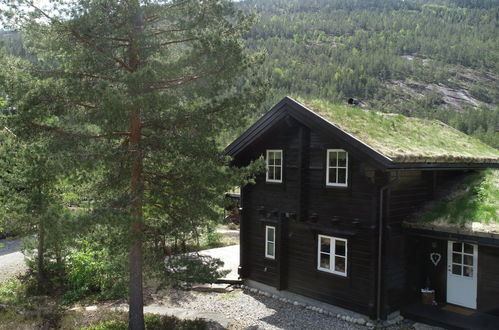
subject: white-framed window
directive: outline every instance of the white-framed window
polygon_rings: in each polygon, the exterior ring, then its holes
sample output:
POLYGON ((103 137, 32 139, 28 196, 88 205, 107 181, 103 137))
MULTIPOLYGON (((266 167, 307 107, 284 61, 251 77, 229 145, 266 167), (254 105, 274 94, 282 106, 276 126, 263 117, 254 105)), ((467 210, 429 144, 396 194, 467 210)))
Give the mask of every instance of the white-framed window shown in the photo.
POLYGON ((327 149, 326 178, 326 186, 335 186, 346 187, 348 184, 348 154, 345 150, 341 149, 327 149))
POLYGON ((348 245, 347 239, 345 239, 329 236, 322 235, 318 235, 318 270, 324 271, 332 273, 343 276, 347 276, 347 253, 348 245))
POLYGON ((274 226, 266 226, 265 229, 265 257, 271 259, 275 259, 275 236, 276 231, 274 226))
POLYGON ((266 150, 266 181, 269 182, 281 183, 282 181, 283 158, 283 154, 282 150, 266 150))

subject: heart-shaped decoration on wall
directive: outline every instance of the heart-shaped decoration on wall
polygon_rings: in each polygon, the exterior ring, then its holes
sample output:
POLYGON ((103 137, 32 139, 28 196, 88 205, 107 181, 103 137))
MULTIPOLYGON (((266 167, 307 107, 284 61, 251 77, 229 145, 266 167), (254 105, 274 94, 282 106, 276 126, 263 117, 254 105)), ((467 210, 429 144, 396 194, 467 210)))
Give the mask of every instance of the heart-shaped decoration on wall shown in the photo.
POLYGON ((441 255, 440 253, 436 253, 434 252, 430 254, 430 259, 434 265, 435 266, 437 266, 441 259, 441 255))

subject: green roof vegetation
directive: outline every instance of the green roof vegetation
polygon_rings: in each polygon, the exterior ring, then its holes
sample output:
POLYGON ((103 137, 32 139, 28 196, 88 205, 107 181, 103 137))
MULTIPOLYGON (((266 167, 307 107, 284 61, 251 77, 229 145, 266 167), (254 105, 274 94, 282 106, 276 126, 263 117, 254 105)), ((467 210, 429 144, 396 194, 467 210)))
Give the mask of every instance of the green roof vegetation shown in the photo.
POLYGON ((394 162, 399 163, 499 163, 499 151, 483 143, 477 139, 467 135, 439 121, 408 117, 398 114, 382 113, 367 109, 342 105, 335 105, 323 100, 305 100, 301 98, 296 98, 299 102, 334 125, 345 131, 394 162))
POLYGON ((419 222, 411 224, 420 227, 453 228, 462 229, 473 232, 481 232, 499 234, 499 169, 489 169, 472 175, 461 182, 452 193, 433 204, 429 206, 413 220, 419 222))

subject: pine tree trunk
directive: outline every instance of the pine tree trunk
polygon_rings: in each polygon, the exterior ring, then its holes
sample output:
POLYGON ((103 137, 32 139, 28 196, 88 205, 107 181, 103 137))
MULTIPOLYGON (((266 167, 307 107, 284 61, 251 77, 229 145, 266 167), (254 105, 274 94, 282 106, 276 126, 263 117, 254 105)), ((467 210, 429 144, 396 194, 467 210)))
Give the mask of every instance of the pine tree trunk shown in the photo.
POLYGON ((132 196, 131 207, 131 214, 133 218, 131 229, 131 235, 132 243, 129 255, 130 272, 129 293, 129 328, 133 330, 144 330, 143 300, 142 257, 142 239, 143 217, 142 207, 143 203, 143 166, 142 153, 140 149, 141 128, 140 125, 140 109, 133 109, 131 120, 130 142, 129 145, 131 154, 133 158, 131 184, 131 192, 132 196))
MULTIPOLYGON (((135 104, 131 110, 130 123, 129 151, 132 158, 131 189, 131 215, 133 219, 131 227, 131 246, 129 254, 130 273, 129 292, 129 329, 134 330, 141 330, 145 329, 143 307, 142 249, 143 213, 143 154, 141 148, 141 108, 135 104)), ((142 29, 143 25, 139 2, 132 2, 132 4, 138 12, 134 19, 133 25, 134 29, 129 48, 129 65, 134 72, 138 71, 138 52, 136 43, 136 39, 142 29)), ((135 91, 131 90, 129 94, 133 97, 135 91)))

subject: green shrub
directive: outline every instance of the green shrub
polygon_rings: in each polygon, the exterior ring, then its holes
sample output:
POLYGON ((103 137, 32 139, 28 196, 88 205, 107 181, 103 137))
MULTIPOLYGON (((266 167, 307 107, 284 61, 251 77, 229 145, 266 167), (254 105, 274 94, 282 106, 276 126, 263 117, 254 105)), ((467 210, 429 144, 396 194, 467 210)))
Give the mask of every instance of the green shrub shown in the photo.
POLYGON ((222 234, 215 231, 209 231, 204 238, 205 242, 204 247, 209 248, 213 248, 222 247, 223 245, 222 239, 223 235, 222 234))
POLYGON ((0 303, 10 305, 17 305, 21 303, 25 294, 26 286, 22 284, 20 280, 16 278, 11 278, 6 282, 0 285, 0 303))
POLYGON ((83 330, 124 330, 128 329, 128 325, 126 321, 124 320, 116 320, 114 321, 105 321, 98 324, 82 328, 80 329, 83 330))
POLYGON ((69 255, 67 266, 67 278, 69 289, 64 296, 66 302, 70 302, 90 296, 100 299, 104 299, 119 298, 124 296, 126 292, 126 286, 124 277, 124 273, 119 262, 120 258, 114 258, 104 249, 97 250, 97 248, 92 246, 87 242, 84 242, 83 248, 73 252, 69 255))

